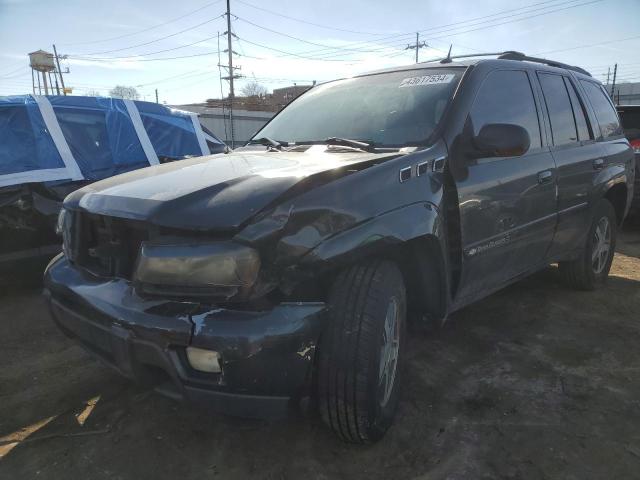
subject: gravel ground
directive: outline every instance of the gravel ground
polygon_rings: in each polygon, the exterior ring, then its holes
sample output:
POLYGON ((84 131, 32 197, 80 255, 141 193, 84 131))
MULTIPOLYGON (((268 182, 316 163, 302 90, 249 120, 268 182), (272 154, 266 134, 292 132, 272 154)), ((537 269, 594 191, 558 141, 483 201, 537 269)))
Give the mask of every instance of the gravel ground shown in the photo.
POLYGON ((315 418, 301 418, 273 423, 235 419, 199 411, 131 385, 97 363, 54 328, 37 288, 5 289, 0 293, 0 384, 0 478, 110 478, 197 478, 314 478, 533 479, 544 478, 583 479, 640 479, 640 227, 622 232, 609 283, 604 289, 591 293, 570 291, 560 283, 555 266, 453 315, 438 333, 415 332, 409 342, 405 384, 397 420, 382 442, 368 448, 342 444, 315 418))

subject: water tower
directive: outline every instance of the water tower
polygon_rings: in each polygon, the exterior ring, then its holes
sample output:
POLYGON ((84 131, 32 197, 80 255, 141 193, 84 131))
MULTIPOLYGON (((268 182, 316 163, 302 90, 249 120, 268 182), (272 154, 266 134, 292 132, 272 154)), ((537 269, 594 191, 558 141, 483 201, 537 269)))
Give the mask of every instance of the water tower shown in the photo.
POLYGON ((54 72, 55 83, 56 89, 59 93, 58 79, 55 75, 56 69, 54 54, 41 50, 29 53, 30 62, 30 66, 32 70, 32 80, 34 93, 36 86, 34 72, 37 79, 37 85, 39 94, 42 94, 43 87, 45 95, 49 95, 49 89, 50 87, 53 94, 53 83, 51 77, 51 73, 54 72))

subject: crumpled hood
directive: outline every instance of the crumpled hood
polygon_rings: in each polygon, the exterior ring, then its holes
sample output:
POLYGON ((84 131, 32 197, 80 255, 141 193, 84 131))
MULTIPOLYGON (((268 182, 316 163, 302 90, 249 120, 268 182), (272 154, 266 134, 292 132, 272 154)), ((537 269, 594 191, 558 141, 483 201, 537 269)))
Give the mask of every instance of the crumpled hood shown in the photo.
POLYGON ((94 183, 71 194, 65 201, 65 208, 105 215, 144 221, 155 225, 183 229, 206 230, 234 230, 294 187, 313 188, 317 183, 312 181, 303 186, 302 182, 312 176, 322 177, 323 183, 340 177, 350 170, 344 167, 355 166, 359 169, 371 164, 397 157, 399 153, 379 154, 354 152, 342 153, 327 152, 325 145, 316 145, 303 152, 240 151, 179 161, 138 170, 94 183))

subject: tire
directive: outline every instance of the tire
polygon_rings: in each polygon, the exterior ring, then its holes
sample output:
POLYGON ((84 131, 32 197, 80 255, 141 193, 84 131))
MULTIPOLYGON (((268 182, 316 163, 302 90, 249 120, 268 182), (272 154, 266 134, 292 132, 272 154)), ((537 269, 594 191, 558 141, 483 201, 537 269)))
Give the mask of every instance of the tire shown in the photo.
POLYGON ((595 207, 585 248, 579 259, 572 261, 559 263, 560 272, 565 282, 573 288, 580 290, 593 290, 606 282, 612 263, 616 244, 617 228, 615 211, 611 203, 605 199, 601 199, 595 207), (605 251, 607 243, 609 248, 605 251))
POLYGON ((329 294, 329 323, 320 345, 318 373, 318 403, 323 421, 343 440, 350 443, 373 443, 381 438, 392 423, 398 405, 401 368, 404 352, 406 325, 406 293, 402 275, 396 263, 384 260, 373 260, 350 268, 338 276, 329 294))

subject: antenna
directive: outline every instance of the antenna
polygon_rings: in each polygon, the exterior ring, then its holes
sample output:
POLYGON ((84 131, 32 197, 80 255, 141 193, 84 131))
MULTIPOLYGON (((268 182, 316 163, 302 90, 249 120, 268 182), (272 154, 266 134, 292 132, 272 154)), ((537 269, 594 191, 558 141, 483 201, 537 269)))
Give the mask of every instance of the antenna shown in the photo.
POLYGON ((448 51, 447 56, 447 57, 441 60, 441 63, 450 63, 452 62, 451 55, 452 48, 452 44, 451 43, 448 51))

